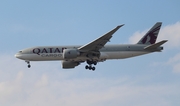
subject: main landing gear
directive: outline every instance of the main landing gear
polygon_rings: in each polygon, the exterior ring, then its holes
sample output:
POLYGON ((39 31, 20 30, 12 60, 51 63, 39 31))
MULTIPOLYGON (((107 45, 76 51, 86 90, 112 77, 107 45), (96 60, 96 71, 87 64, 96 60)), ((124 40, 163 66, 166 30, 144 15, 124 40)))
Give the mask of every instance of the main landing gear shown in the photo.
POLYGON ((87 64, 89 64, 85 66, 85 69, 88 69, 94 71, 95 69, 96 68, 92 66, 92 64, 95 65, 97 65, 97 62, 95 61, 91 61, 87 60, 87 64))
POLYGON ((31 67, 30 62, 31 61, 24 61, 28 64, 28 68, 30 68, 31 67))

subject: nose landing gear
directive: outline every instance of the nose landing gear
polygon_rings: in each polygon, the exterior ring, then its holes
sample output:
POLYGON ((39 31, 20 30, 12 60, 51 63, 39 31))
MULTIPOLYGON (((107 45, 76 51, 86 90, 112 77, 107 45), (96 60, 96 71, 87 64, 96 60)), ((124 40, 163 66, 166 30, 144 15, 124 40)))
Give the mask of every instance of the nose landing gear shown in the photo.
POLYGON ((30 62, 31 61, 24 61, 28 64, 28 68, 30 68, 31 67, 30 62))

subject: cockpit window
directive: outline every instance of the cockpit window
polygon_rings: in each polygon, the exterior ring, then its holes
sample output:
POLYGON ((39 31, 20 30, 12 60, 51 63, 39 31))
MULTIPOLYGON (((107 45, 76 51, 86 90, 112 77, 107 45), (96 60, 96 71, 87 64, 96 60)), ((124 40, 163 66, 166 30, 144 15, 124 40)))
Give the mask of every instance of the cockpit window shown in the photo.
POLYGON ((19 51, 19 53, 22 53, 22 51, 19 51))

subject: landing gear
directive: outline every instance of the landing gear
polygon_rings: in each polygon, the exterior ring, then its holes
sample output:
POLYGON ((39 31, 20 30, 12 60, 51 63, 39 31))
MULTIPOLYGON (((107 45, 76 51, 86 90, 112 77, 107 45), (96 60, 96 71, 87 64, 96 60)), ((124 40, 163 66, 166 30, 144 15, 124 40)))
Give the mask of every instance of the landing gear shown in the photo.
POLYGON ((95 70, 95 67, 93 67, 90 65, 91 66, 86 65, 85 68, 93 71, 95 70))
POLYGON ((89 64, 85 66, 85 69, 88 69, 94 71, 95 69, 96 68, 92 66, 92 64, 95 65, 97 65, 97 62, 95 61, 91 61, 87 60, 87 64, 89 64))
POLYGON ((28 68, 32 67, 30 66, 32 65, 28 65, 28 68))
POLYGON ((89 65, 93 65, 91 64, 97 65, 97 62, 95 61, 91 61, 87 60, 87 64, 89 65))
POLYGON ((24 61, 28 64, 28 68, 30 68, 31 67, 30 62, 31 61, 24 61))

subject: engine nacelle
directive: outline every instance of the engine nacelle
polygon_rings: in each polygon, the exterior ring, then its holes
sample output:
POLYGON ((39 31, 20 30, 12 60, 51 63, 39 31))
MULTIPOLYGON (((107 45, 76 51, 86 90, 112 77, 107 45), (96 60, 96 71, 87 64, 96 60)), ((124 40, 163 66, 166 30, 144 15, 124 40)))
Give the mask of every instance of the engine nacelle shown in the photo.
POLYGON ((63 52, 63 58, 66 59, 71 59, 75 58, 80 55, 80 52, 76 49, 64 49, 63 52))
POLYGON ((74 68, 74 67, 79 65, 79 63, 78 62, 66 61, 62 61, 62 67, 63 69, 74 68))

